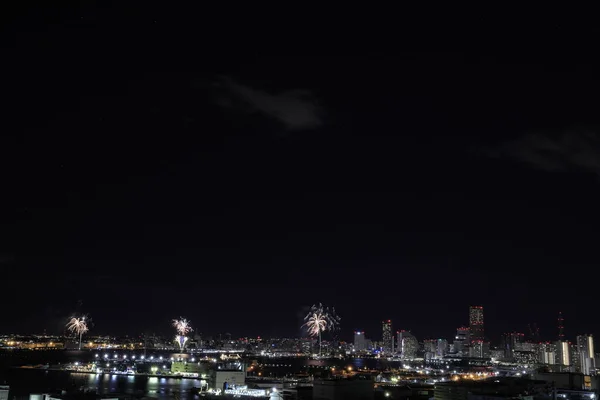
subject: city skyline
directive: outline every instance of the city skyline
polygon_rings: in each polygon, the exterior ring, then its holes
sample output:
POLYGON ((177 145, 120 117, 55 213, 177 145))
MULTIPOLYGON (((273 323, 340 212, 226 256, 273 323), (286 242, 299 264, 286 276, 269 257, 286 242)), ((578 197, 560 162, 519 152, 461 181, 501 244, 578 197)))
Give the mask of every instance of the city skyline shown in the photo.
MULTIPOLYGON (((357 329, 339 325, 340 318, 336 316, 331 324, 336 326, 335 331, 339 331, 339 339, 345 341, 352 341, 352 335, 356 336, 356 332, 360 332, 366 338, 380 342, 386 342, 384 335, 389 326, 389 334, 387 338, 387 343, 393 341, 394 350, 400 344, 396 336, 401 332, 407 332, 417 336, 419 340, 445 338, 450 339, 454 337, 454 332, 462 327, 468 327, 473 322, 483 320, 485 307, 479 306, 468 306, 464 320, 457 323, 456 328, 443 329, 451 333, 438 335, 430 333, 418 327, 413 328, 403 326, 391 319, 383 320, 377 328, 371 320, 371 329, 357 329)), ((591 330, 584 330, 580 332, 574 332, 570 335, 564 335, 564 315, 559 311, 559 323, 555 327, 555 332, 550 331, 547 335, 537 333, 537 336, 525 331, 530 326, 507 329, 490 337, 486 335, 482 336, 473 336, 473 330, 469 330, 469 342, 480 341, 499 343, 503 341, 506 334, 519 334, 528 341, 537 343, 552 342, 559 340, 565 340, 571 343, 576 342, 581 335, 594 334, 591 330)), ((173 320, 167 325, 155 325, 155 329, 149 327, 139 330, 133 329, 128 331, 112 332, 95 324, 93 335, 104 336, 116 336, 135 335, 143 332, 155 334, 168 335, 169 329, 168 327, 180 322, 189 323, 185 318, 179 320, 173 320)), ((269 333, 265 334, 266 329, 262 332, 251 334, 242 331, 233 333, 234 337, 311 337, 310 330, 304 322, 295 334, 269 333)), ((65 333, 64 323, 71 323, 75 318, 71 316, 63 320, 60 329, 54 331, 46 329, 27 331, 2 331, 0 334, 39 334, 43 332, 54 335, 65 333)), ((210 337, 226 333, 232 334, 230 330, 204 326, 205 329, 196 330, 198 334, 210 337)), ((328 329, 322 331, 324 340, 330 341, 332 337, 326 334, 328 329)), ((285 326, 278 325, 281 332, 286 330, 285 326)), ((510 326, 508 320, 501 326, 510 326)), ((87 326, 83 332, 88 331, 87 326)), ((310 312, 307 316, 313 315, 310 312)), ((387 346, 388 350, 392 346, 387 346)))

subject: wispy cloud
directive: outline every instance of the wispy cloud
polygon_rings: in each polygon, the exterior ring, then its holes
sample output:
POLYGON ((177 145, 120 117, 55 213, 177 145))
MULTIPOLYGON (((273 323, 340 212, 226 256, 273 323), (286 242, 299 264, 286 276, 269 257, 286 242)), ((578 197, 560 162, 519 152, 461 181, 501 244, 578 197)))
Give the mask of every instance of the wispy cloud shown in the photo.
POLYGON ((232 107, 237 103, 241 102, 252 111, 261 113, 277 120, 284 124, 288 129, 292 130, 311 129, 319 127, 323 124, 322 115, 322 110, 318 105, 315 97, 310 91, 302 90, 294 90, 277 93, 272 93, 233 81, 232 79, 225 77, 222 82, 227 94, 233 97, 238 102, 221 101, 220 104, 227 107, 232 107))
POLYGON ((589 172, 600 175, 600 134, 590 131, 571 131, 556 135, 546 135, 538 133, 528 134, 521 138, 504 144, 492 154, 496 156, 507 156, 526 163, 536 168, 548 171, 558 171, 577 170, 589 172))

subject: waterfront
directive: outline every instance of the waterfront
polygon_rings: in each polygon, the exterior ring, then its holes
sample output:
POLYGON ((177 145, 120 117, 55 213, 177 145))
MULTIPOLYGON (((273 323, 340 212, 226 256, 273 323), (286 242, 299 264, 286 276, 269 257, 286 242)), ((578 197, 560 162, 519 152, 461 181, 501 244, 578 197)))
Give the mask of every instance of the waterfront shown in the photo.
POLYGON ((173 394, 178 394, 181 399, 191 399, 195 396, 189 391, 194 387, 200 387, 200 382, 196 379, 181 379, 164 377, 160 378, 154 377, 80 373, 64 371, 50 371, 35 369, 23 369, 15 368, 7 371, 5 378, 10 387, 11 400, 27 400, 30 393, 45 393, 58 391, 66 389, 70 390, 87 389, 96 390, 99 394, 122 393, 133 395, 154 397, 160 399, 172 398, 173 394))
MULTIPOLYGON (((162 377, 150 377, 142 375, 135 375, 100 373, 86 373, 67 371, 48 370, 39 368, 12 368, 16 366, 28 365, 32 366, 49 364, 64 366, 77 362, 90 362, 96 358, 96 353, 100 357, 104 357, 105 352, 75 351, 22 351, 22 352, 1 353, 2 367, 0 374, 0 384, 4 381, 11 386, 11 399, 28 399, 29 393, 53 392, 65 389, 72 390, 87 389, 96 391, 101 394, 120 393, 158 398, 168 398, 177 393, 180 398, 195 398, 190 391, 193 387, 200 387, 200 379, 174 377, 166 375, 162 377)), ((251 356, 246 359, 247 365, 256 365, 255 370, 249 372, 249 377, 256 379, 278 378, 300 374, 317 376, 331 369, 345 369, 349 367, 355 370, 367 368, 383 370, 400 366, 400 362, 390 362, 383 359, 365 358, 327 359, 316 360, 305 357, 282 358, 251 356), (261 377, 256 373, 261 370, 261 377)), ((111 359, 127 357, 129 359, 136 354, 139 359, 141 353, 118 351, 106 353, 111 359)), ((174 354, 167 352, 155 352, 151 357, 168 359, 174 354)))
MULTIPOLYGON (((351 367, 355 369, 372 369, 383 370, 400 367, 402 363, 398 361, 389 361, 383 358, 339 358, 313 359, 306 357, 272 357, 256 355, 247 355, 243 358, 248 365, 252 362, 258 363, 269 376, 280 377, 290 374, 307 373, 328 367, 343 368, 351 367)), ((139 351, 64 351, 57 350, 38 351, 20 351, 0 352, 0 381, 2 377, 2 372, 10 367, 21 366, 62 365, 75 362, 86 363, 106 359, 112 362, 119 361, 126 359, 130 362, 135 358, 139 362, 143 354, 139 351)), ((180 354, 164 351, 165 352, 156 351, 145 354, 145 362, 153 362, 168 365, 172 357, 177 358, 180 354)), ((219 357, 218 354, 209 354, 208 357, 219 357)), ((199 359, 205 355, 194 355, 199 359)))

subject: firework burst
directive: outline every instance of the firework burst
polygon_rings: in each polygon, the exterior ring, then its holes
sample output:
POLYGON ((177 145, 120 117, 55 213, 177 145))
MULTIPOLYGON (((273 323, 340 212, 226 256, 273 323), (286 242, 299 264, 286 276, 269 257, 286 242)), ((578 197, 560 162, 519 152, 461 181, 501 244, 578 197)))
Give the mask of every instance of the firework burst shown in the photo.
POLYGON ((76 317, 72 317, 67 324, 66 328, 73 333, 79 336, 79 350, 81 350, 81 342, 83 334, 88 332, 89 328, 86 320, 86 316, 78 318, 76 317))
POLYGON ((308 334, 311 336, 316 336, 327 329, 327 320, 325 315, 318 310, 309 313, 305 319, 306 323, 302 325, 307 327, 308 334))
POLYGON ((336 313, 334 308, 330 309, 325 307, 320 303, 312 306, 309 312, 304 319, 305 323, 301 327, 306 327, 309 335, 314 337, 317 336, 319 340, 319 354, 321 354, 321 338, 322 332, 329 331, 336 331, 339 327, 341 319, 336 313))
POLYGON ((183 351, 188 340, 187 334, 193 331, 191 327, 191 322, 181 316, 180 319, 174 319, 171 324, 176 328, 177 334, 175 340, 179 346, 181 351, 183 351))
POLYGON ((172 324, 175 328, 180 336, 186 336, 188 333, 194 331, 191 327, 191 322, 186 319, 182 317, 179 318, 181 319, 173 319, 172 324))

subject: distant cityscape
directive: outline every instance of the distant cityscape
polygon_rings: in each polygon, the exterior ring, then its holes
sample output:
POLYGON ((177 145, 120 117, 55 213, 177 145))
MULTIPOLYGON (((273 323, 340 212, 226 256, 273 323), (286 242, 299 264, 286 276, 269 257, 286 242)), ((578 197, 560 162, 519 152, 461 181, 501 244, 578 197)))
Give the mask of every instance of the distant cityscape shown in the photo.
MULTIPOLYGON (((502 335, 500 343, 491 344, 485 337, 484 308, 480 306, 470 306, 468 312, 468 326, 458 327, 454 338, 420 339, 407 330, 394 331, 393 322, 389 320, 382 321, 381 333, 372 335, 378 338, 374 340, 364 331, 355 331, 353 342, 335 340, 325 334, 336 322, 330 319, 329 326, 323 322, 323 326, 317 324, 308 329, 306 338, 272 338, 250 337, 235 338, 228 333, 205 337, 193 331, 186 320, 174 320, 178 333, 175 339, 159 335, 145 335, 120 337, 84 335, 88 328, 80 335, 66 333, 62 336, 42 335, 0 335, 0 349, 75 349, 96 350, 132 350, 147 351, 155 350, 201 352, 241 352, 266 356, 297 356, 320 355, 329 357, 336 356, 368 356, 401 360, 420 360, 429 361, 455 359, 487 360, 491 363, 503 363, 519 365, 548 365, 557 370, 582 373, 587 375, 594 374, 597 366, 593 335, 583 333, 576 336, 572 342, 564 336, 564 320, 562 314, 558 314, 556 339, 552 341, 539 341, 539 330, 533 325, 527 335, 520 332, 508 332, 502 335), (182 332, 176 325, 183 321, 185 325, 182 332)), ((320 306, 311 316, 328 316, 332 312, 320 306)))
MULTIPOLYGON (((529 333, 506 332, 498 344, 491 344, 485 334, 485 315, 483 306, 471 306, 468 310, 468 326, 458 327, 454 338, 420 339, 407 330, 394 330, 393 320, 382 320, 380 332, 372 334, 379 340, 373 340, 365 331, 355 331, 353 341, 335 340, 341 319, 333 309, 316 303, 306 316, 302 325, 306 337, 292 338, 233 337, 227 333, 209 337, 196 332, 191 321, 183 317, 171 320, 174 336, 146 335, 118 337, 90 335, 90 318, 84 315, 74 316, 66 323, 64 335, 4 335, 0 337, 0 361, 17 369, 12 369, 27 382, 35 371, 67 375, 81 383, 80 389, 59 395, 30 394, 29 400, 65 400, 71 398, 90 398, 89 390, 97 394, 95 400, 107 398, 130 399, 134 387, 143 386, 139 396, 165 393, 186 386, 187 396, 261 398, 273 400, 399 399, 406 400, 564 400, 595 400, 600 383, 593 335, 582 333, 569 342, 564 333, 564 317, 558 313, 556 341, 540 342, 538 329, 533 325, 529 333), (116 389, 128 392, 116 395, 116 389), (114 387, 104 385, 116 381, 114 387)), ((32 393, 28 389, 5 385, 0 387, 1 400, 7 400, 12 390, 32 393)))

